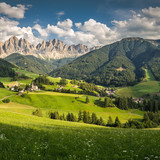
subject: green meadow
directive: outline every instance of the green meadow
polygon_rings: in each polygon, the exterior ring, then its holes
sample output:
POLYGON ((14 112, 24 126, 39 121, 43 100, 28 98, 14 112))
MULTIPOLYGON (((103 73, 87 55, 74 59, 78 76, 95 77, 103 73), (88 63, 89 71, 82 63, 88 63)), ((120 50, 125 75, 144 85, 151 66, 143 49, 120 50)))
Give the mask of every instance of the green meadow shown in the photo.
POLYGON ((160 135, 160 130, 148 130, 126 129, 116 129, 92 125, 82 123, 78 123, 55 120, 53 120, 46 118, 42 118, 30 115, 16 113, 4 110, 0 110, 0 159, 3 160, 19 160, 76 160, 86 160, 88 159, 95 160, 99 159, 104 160, 109 159, 116 160, 125 160, 132 159, 136 160, 149 159, 160 159, 160 144, 159 146, 160 141, 159 137, 160 135))
POLYGON ((15 95, 17 93, 12 92, 7 89, 0 88, 0 99, 1 99, 8 96, 15 95))
POLYGON ((129 97, 140 97, 146 94, 155 93, 159 92, 160 90, 160 81, 156 81, 153 75, 150 70, 145 69, 147 70, 145 70, 146 74, 146 77, 143 82, 141 82, 133 86, 129 87, 127 87, 119 88, 117 92, 116 93, 117 95, 129 97))
POLYGON ((25 97, 17 96, 11 97, 10 99, 12 102, 30 106, 37 108, 41 108, 44 113, 45 117, 47 115, 49 114, 47 114, 50 110, 57 111, 61 114, 65 113, 65 115, 69 112, 71 112, 77 115, 78 115, 79 110, 85 110, 91 113, 95 112, 99 118, 101 116, 104 120, 106 124, 107 121, 109 116, 110 116, 114 119, 115 119, 117 115, 121 121, 125 122, 129 119, 141 119, 143 118, 142 114, 133 113, 131 112, 136 110, 131 110, 125 111, 127 110, 121 110, 115 107, 113 108, 104 108, 96 104, 99 98, 98 97, 90 96, 89 97, 90 102, 87 105, 85 102, 86 96, 82 95, 72 94, 63 93, 51 92, 35 92, 27 94, 26 93, 25 97))
POLYGON ((29 77, 34 79, 38 77, 38 74, 37 74, 27 71, 23 69, 18 68, 14 68, 15 72, 19 74, 24 74, 29 77))

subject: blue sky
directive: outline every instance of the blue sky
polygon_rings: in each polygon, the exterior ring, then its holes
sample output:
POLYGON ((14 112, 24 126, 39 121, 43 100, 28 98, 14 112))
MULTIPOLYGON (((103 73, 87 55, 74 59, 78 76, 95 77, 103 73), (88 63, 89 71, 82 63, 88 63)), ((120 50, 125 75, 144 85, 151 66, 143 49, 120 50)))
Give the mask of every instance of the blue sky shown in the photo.
POLYGON ((133 37, 140 36, 143 38, 160 39, 160 0, 133 0, 135 1, 129 0, 13 0, 0 0, 0 23, 3 24, 0 28, 0 41, 4 41, 8 39, 11 35, 15 35, 19 38, 25 38, 31 42, 35 44, 40 42, 43 40, 47 40, 56 38, 62 40, 66 43, 71 44, 75 44, 82 43, 90 46, 101 45, 105 45, 114 42, 123 38, 133 36, 133 37))

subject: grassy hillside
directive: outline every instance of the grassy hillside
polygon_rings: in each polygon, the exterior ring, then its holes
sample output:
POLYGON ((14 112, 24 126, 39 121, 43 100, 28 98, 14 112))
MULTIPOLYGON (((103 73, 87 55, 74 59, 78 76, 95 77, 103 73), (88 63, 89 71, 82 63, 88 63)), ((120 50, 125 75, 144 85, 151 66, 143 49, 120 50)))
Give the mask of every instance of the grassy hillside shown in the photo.
POLYGON ((26 160, 30 159, 41 160, 56 160, 60 159, 67 160, 80 159, 78 160, 90 159, 94 160, 101 159, 112 159, 116 160, 127 159, 160 159, 160 145, 159 147, 160 140, 159 138, 160 134, 160 130, 145 130, 123 129, 118 129, 108 128, 86 124, 61 121, 55 120, 51 120, 47 118, 41 118, 34 116, 24 114, 20 114, 2 110, 0 110, 0 159, 6 160, 11 159, 15 159, 26 160))
POLYGON ((91 113, 94 112, 96 113, 98 117, 103 117, 104 121, 107 122, 109 116, 110 116, 114 119, 115 119, 117 115, 121 121, 124 122, 131 118, 132 119, 142 119, 142 116, 136 113, 132 113, 133 110, 128 110, 128 111, 117 109, 119 108, 104 108, 97 105, 96 102, 99 98, 97 97, 89 96, 90 103, 88 104, 85 103, 86 96, 82 95, 72 94, 61 93, 51 92, 41 92, 37 93, 30 93, 24 97, 17 96, 15 97, 11 97, 10 100, 15 103, 18 103, 31 106, 42 109, 45 116, 51 110, 57 111, 62 114, 66 114, 69 112, 71 112, 77 115, 78 115, 79 110, 85 110, 91 113), (76 100, 75 97, 78 97, 76 100))
POLYGON ((140 97, 146 94, 155 93, 159 92, 160 90, 160 82, 155 80, 155 79, 151 71, 151 70, 146 69, 145 71, 146 75, 146 77, 143 82, 141 82, 136 85, 129 87, 125 87, 118 89, 117 94, 121 96, 125 96, 128 97, 126 96, 132 97, 130 96, 136 97, 140 97))
POLYGON ((12 95, 13 95, 17 94, 8 90, 9 89, 0 88, 0 100, 5 97, 12 95))

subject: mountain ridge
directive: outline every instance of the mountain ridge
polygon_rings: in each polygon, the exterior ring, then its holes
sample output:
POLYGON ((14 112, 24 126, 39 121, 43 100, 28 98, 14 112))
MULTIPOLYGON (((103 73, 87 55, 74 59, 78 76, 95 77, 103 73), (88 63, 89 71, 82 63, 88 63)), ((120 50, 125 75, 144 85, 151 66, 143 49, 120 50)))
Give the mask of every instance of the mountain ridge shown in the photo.
POLYGON ((95 49, 100 48, 98 47, 89 48, 89 47, 82 44, 74 45, 68 45, 63 43, 62 41, 55 39, 47 41, 43 40, 42 43, 37 44, 39 45, 34 45, 30 43, 25 39, 20 38, 19 40, 16 36, 13 36, 4 42, 0 42, 0 58, 4 58, 13 53, 19 53, 23 55, 32 55, 39 58, 46 59, 52 59, 71 58, 75 58, 85 54, 95 49))

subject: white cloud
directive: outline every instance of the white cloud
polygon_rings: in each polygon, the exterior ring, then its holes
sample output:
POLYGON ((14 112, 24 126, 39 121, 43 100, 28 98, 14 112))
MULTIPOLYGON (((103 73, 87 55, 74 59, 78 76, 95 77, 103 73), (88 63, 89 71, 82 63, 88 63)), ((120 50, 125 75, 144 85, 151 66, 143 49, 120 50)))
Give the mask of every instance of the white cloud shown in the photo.
POLYGON ((65 15, 65 12, 63 11, 61 11, 57 13, 57 16, 61 16, 65 15))
POLYGON ((45 29, 41 29, 43 28, 38 24, 37 24, 35 25, 34 25, 32 29, 33 29, 37 30, 42 37, 47 37, 48 35, 47 31, 45 29))
POLYGON ((30 27, 18 27, 19 23, 19 22, 7 19, 8 18, 2 18, 1 16, 0 21, 0 41, 5 41, 9 39, 10 37, 14 35, 15 36, 19 38, 24 38, 28 40, 30 42, 34 44, 38 44, 36 43, 41 42, 41 39, 34 36, 33 31, 32 33, 32 28, 30 27))
POLYGON ((66 30, 71 28, 73 26, 73 22, 69 19, 65 19, 67 20, 60 22, 60 20, 57 24, 58 27, 66 30))
POLYGON ((69 19, 66 20, 62 22, 59 21, 56 26, 52 25, 49 24, 47 27, 47 31, 55 34, 59 37, 65 39, 66 44, 67 43, 74 44, 78 44, 80 43, 91 46, 100 45, 104 45, 112 42, 116 40, 117 36, 117 33, 113 31, 105 25, 92 19, 89 19, 91 20, 85 22, 83 26, 82 23, 75 23, 76 28, 77 26, 77 31, 73 30, 73 22, 69 19))
POLYGON ((52 25, 48 24, 47 29, 48 32, 56 34, 58 37, 71 37, 76 36, 74 34, 74 30, 73 29, 69 29, 65 30, 61 28, 60 28, 57 26, 52 25))
POLYGON ((127 20, 123 21, 118 21, 114 20, 113 23, 115 26, 115 31, 120 34, 120 37, 123 38, 129 36, 139 37, 151 39, 159 39, 160 37, 160 8, 158 7, 154 8, 150 7, 147 9, 142 9, 140 13, 133 13, 133 17, 127 20))
POLYGON ((115 39, 116 41, 118 37, 118 33, 113 30, 112 30, 106 25, 99 22, 94 21, 96 20, 90 19, 83 24, 85 25, 79 25, 78 28, 85 33, 88 33, 94 35, 94 39, 96 39, 98 43, 96 44, 99 45, 103 45, 108 44, 115 41, 115 39))
POLYGON ((75 23, 75 25, 78 29, 79 28, 82 26, 82 23, 75 23))
POLYGON ((24 18, 25 9, 26 10, 28 9, 24 6, 26 5, 17 4, 17 5, 12 7, 12 6, 5 3, 6 2, 1 2, 0 5, 0 13, 8 16, 11 18, 15 18, 19 19, 24 18))
POLYGON ((160 18, 160 7, 156 7, 156 8, 149 7, 148 9, 144 8, 146 9, 142 9, 142 12, 145 17, 152 18, 160 18))

